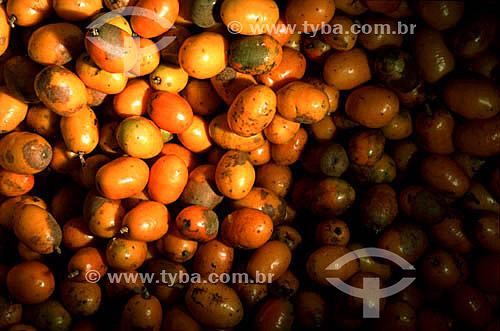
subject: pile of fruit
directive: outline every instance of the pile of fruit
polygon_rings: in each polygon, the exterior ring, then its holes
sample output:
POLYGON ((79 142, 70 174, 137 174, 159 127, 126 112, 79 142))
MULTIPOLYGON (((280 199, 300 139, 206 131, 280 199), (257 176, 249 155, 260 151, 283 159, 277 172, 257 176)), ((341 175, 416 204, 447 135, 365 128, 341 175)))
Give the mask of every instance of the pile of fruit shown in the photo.
POLYGON ((3 0, 0 10, 0 330, 365 330, 470 330, 499 331, 500 298, 500 38, 499 5, 496 1, 376 0, 3 0), (416 280, 409 286, 377 302, 346 294, 330 284, 333 278, 361 290, 368 279, 378 278, 382 289, 411 276, 416 280), (368 248, 381 248, 406 260, 415 270, 405 270, 391 260, 366 255, 368 248), (363 310, 379 303, 379 318, 363 318, 363 310), (330 264, 345 255, 357 257, 334 268, 330 264))

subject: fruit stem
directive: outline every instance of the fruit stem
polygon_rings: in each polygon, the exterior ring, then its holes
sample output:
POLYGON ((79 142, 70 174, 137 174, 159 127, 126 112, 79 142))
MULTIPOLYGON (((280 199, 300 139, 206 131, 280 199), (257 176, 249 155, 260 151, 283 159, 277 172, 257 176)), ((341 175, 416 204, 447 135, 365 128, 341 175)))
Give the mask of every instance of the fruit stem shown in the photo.
POLYGON ((73 271, 67 275, 68 280, 69 279, 72 279, 76 277, 80 274, 80 271, 79 270, 75 270, 73 271))
POLYGON ((82 167, 85 167, 86 163, 86 162, 84 158, 84 154, 83 152, 79 152, 78 154, 80 161, 82 167))
MULTIPOLYGON (((8 23, 9 24, 11 28, 15 28, 15 22, 17 21, 17 17, 15 15, 11 15, 9 18, 8 23)), ((0 3, 1 5, 1 1, 0 3)))
POLYGON ((160 85, 162 81, 162 79, 160 77, 156 76, 152 78, 152 83, 156 85, 160 85))
POLYGON ((142 291, 142 297, 147 300, 151 298, 151 295, 146 287, 144 287, 142 291))
POLYGON ((93 37, 95 37, 99 36, 99 30, 96 28, 92 28, 90 31, 90 35, 93 37))

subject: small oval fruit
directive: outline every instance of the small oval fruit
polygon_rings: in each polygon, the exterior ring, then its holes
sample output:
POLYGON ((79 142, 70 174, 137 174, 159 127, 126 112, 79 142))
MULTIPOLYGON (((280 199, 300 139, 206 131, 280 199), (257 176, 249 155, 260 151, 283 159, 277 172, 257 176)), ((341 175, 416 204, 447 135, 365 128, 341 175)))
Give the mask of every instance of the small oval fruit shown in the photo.
POLYGON ((217 187, 222 194, 231 199, 240 199, 245 197, 250 191, 255 181, 255 171, 253 166, 251 163, 247 154, 240 151, 227 151, 218 162, 215 174, 215 179, 217 187))

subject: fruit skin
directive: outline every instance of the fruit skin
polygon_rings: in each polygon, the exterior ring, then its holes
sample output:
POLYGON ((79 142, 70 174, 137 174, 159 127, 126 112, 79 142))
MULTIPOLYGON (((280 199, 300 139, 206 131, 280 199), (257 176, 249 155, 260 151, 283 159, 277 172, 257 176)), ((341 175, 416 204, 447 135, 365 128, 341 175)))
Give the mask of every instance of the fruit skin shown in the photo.
POLYGON ((271 217, 272 222, 276 225, 283 223, 285 221, 286 213, 286 202, 271 191, 261 187, 253 187, 249 194, 245 197, 241 199, 232 202, 232 206, 233 210, 237 210, 243 208, 250 208, 262 211, 270 217, 271 217))
POLYGON ((380 130, 375 130, 369 129, 367 130, 361 130, 353 133, 349 141, 347 150, 349 158, 351 162, 361 166, 368 166, 373 165, 382 158, 385 146, 385 138, 380 130))
POLYGON ((75 253, 68 262, 67 271, 67 279, 79 282, 90 282, 95 275, 91 273, 95 271, 100 275, 105 275, 108 268, 105 260, 106 260, 104 253, 100 249, 93 247, 84 247, 75 252, 75 253))
POLYGON ((475 236, 482 247, 490 251, 495 252, 500 252, 500 239, 499 241, 500 226, 499 228, 500 220, 494 214, 490 214, 479 218, 475 227, 475 236))
POLYGON ((273 232, 272 239, 277 240, 284 242, 288 246, 291 251, 294 251, 302 242, 302 237, 298 231, 294 228, 290 226, 286 225, 277 226, 273 232))
POLYGON ((208 208, 200 206, 190 206, 183 209, 176 217, 176 225, 179 232, 187 238, 192 240, 196 240, 202 242, 207 242, 213 240, 217 236, 219 225, 217 214, 208 208))
POLYGON ((96 178, 96 185, 99 192, 109 199, 124 199, 130 197, 143 191, 148 182, 149 174, 149 168, 146 163, 142 160, 134 157, 122 156, 104 165, 97 171, 96 178))
POLYGON ((170 155, 174 155, 180 158, 187 166, 189 171, 191 171, 199 165, 200 161, 198 157, 193 153, 189 150, 181 145, 176 143, 165 143, 162 150, 160 154, 161 156, 170 155))
POLYGON ((464 12, 464 3, 460 1, 442 1, 436 2, 425 0, 421 0, 417 2, 417 11, 420 17, 430 26, 438 30, 446 30, 456 25, 462 19, 464 12))
POLYGON ((426 233, 413 223, 402 223, 396 224, 390 226, 383 232, 378 241, 378 247, 384 249, 388 250, 400 256, 410 263, 414 263, 422 257, 428 247, 429 243, 426 233))
POLYGON ((416 139, 420 147, 426 151, 431 153, 447 155, 453 153, 455 149, 453 138, 453 133, 455 126, 455 120, 449 111, 442 109, 437 109, 434 111, 430 109, 426 109, 418 114, 415 121, 416 139))
POLYGON ((265 330, 291 330, 294 320, 294 308, 289 300, 282 298, 269 298, 261 307, 256 314, 253 323, 254 330, 264 331, 265 330))
POLYGON ((208 277, 210 274, 215 273, 219 275, 230 272, 233 266, 234 254, 234 249, 226 245, 222 242, 216 239, 203 244, 199 246, 195 255, 193 263, 193 271, 198 273, 203 277, 208 277))
POLYGON ((310 124, 318 122, 324 118, 329 108, 329 103, 328 96, 314 85, 298 81, 296 82, 292 82, 286 85, 277 92, 277 103, 278 111, 285 119, 297 122, 299 123, 310 124))
POLYGON ((115 237, 109 241, 106 247, 106 260, 109 266, 112 268, 125 271, 130 271, 135 270, 143 264, 146 258, 147 252, 147 244, 144 242, 131 240, 121 237, 115 237))
POLYGON ((418 30, 414 39, 415 57, 417 65, 421 71, 424 81, 430 83, 435 83, 445 76, 445 75, 454 70, 455 66, 455 58, 446 45, 440 32, 431 28, 422 28, 418 30))
POLYGON ((353 205, 355 199, 356 193, 352 186, 347 182, 338 178, 328 177, 317 182, 311 192, 314 199, 310 202, 306 199, 309 209, 315 214, 327 217, 335 217, 339 216, 347 210, 353 205))
POLYGON ((121 117, 137 116, 141 116, 145 114, 152 94, 152 89, 146 80, 139 78, 130 79, 124 89, 119 93, 113 97, 113 109, 116 114, 121 117))
POLYGON ((34 61, 42 65, 56 65, 61 66, 71 61, 76 59, 81 52, 83 44, 84 35, 79 27, 73 24, 65 22, 44 25, 35 30, 31 35, 28 42, 28 56, 34 61), (49 51, 49 50, 57 49, 57 51, 49 51))
POLYGON ((312 329, 317 328, 322 329, 327 327, 327 304, 320 294, 316 292, 308 291, 299 291, 297 294, 295 306, 296 312, 296 318, 299 325, 306 329, 312 329))
MULTIPOLYGON (((342 32, 333 32, 322 34, 323 40, 328 44, 335 50, 346 51, 351 49, 355 46, 358 36, 351 30, 354 23, 349 17, 342 15, 337 15, 328 23, 333 26, 337 26, 342 27, 342 32)), ((400 36, 401 41, 403 36, 400 36)))
POLYGON ((91 17, 97 13, 102 9, 102 0, 87 0, 77 3, 71 1, 59 0, 53 0, 52 5, 56 14, 60 17, 66 20, 73 21, 83 21, 91 17))
POLYGON ((291 189, 292 184, 293 180, 293 176, 291 170, 288 166, 281 166, 273 162, 270 162, 258 168, 256 174, 256 186, 262 187, 271 191, 282 198, 286 196, 291 189))
POLYGON ((206 119, 198 115, 194 115, 193 120, 190 126, 185 130, 177 136, 180 142, 189 150, 194 153, 203 153, 208 151, 213 145, 212 140, 209 135, 209 124, 206 119))
POLYGON ((280 241, 272 240, 266 243, 254 251, 247 264, 246 270, 251 277, 255 280, 258 280, 257 276, 258 273, 266 275, 265 281, 268 283, 281 277, 287 270, 290 264, 292 255, 290 250, 286 244, 280 241))
POLYGON ((265 137, 273 144, 283 144, 289 142, 296 134, 299 130, 301 125, 300 123, 294 121, 288 120, 283 117, 277 112, 269 125, 264 130, 265 137))
POLYGON ((198 331, 202 331, 203 329, 197 321, 191 315, 183 305, 176 305, 168 310, 165 314, 163 321, 163 327, 162 325, 164 331, 185 330, 198 331))
POLYGON ((193 258, 198 246, 198 241, 190 240, 184 237, 178 230, 176 226, 171 226, 169 232, 156 242, 157 246, 159 252, 170 260, 174 262, 181 263, 185 262, 193 258))
POLYGON ((249 137, 245 137, 235 134, 229 127, 227 117, 227 112, 214 117, 209 124, 209 135, 215 144, 225 149, 232 149, 244 152, 249 152, 258 148, 265 144, 264 134, 260 133, 249 137))
POLYGON ((147 292, 135 295, 128 300, 123 310, 121 318, 121 329, 126 330, 148 329, 149 330, 160 330, 162 321, 163 312, 161 304, 158 299, 147 292))
POLYGON ((221 225, 221 240, 226 244, 234 248, 247 249, 255 249, 260 247, 266 243, 270 238, 273 232, 273 223, 269 216, 263 212, 256 209, 248 208, 241 208, 229 214, 223 221, 221 225))
POLYGON ((88 193, 83 204, 83 219, 87 224, 90 232, 99 237, 106 238, 110 238, 116 235, 120 229, 122 218, 125 213, 125 209, 122 205, 120 200, 114 199, 110 199, 102 196, 95 190, 88 193))
POLYGON ((171 133, 181 133, 189 128, 193 121, 193 112, 191 107, 187 101, 182 97, 174 93, 163 91, 157 91, 151 95, 151 102, 147 110, 150 117, 160 128, 171 133))
POLYGON ((396 116, 399 111, 399 100, 394 92, 381 87, 368 85, 354 90, 348 97, 345 104, 346 114, 355 121, 369 128, 380 128, 386 125, 396 116))
POLYGON ((48 108, 61 116, 73 116, 82 110, 87 106, 87 91, 85 86, 78 76, 62 66, 50 65, 41 70, 36 76, 34 85, 36 94, 42 103, 48 108))
POLYGON ((60 246, 62 238, 62 231, 59 225, 52 215, 46 210, 36 205, 32 205, 25 205, 17 210, 13 217, 14 221, 13 229, 16 237, 31 249, 41 254, 48 254, 60 251, 59 245, 60 246))
POLYGON ((397 30, 397 25, 396 21, 386 17, 381 17, 377 17, 369 18, 363 21, 364 24, 374 27, 378 24, 386 24, 391 28, 389 33, 380 34, 373 32, 366 34, 363 33, 359 35, 359 43, 366 49, 370 51, 376 50, 380 50, 385 47, 400 47, 404 40, 403 35, 390 33, 397 30))
POLYGON ((0 42, 1 40, 0 47, 0 56, 4 54, 8 48, 9 44, 10 36, 10 32, 11 28, 8 22, 8 17, 6 12, 3 6, 1 7, 0 8, 0 42))
POLYGON ((325 245, 313 252, 308 258, 306 266, 307 273, 312 280, 321 285, 326 286, 331 285, 326 278, 338 278, 345 281, 355 274, 359 269, 359 260, 353 260, 345 264, 339 270, 325 270, 329 265, 339 258, 351 252, 351 250, 342 246, 337 246, 325 245))
POLYGON ((317 31, 323 24, 327 24, 333 18, 336 8, 334 0, 313 0, 306 2, 299 0, 292 0, 287 2, 285 10, 285 17, 288 24, 295 25, 299 31, 309 33, 313 31, 317 31))
POLYGON ((229 328, 237 325, 243 319, 243 306, 235 291, 230 287, 221 283, 191 283, 185 296, 185 305, 195 319, 205 326, 216 328, 229 328))
POLYGON ((135 5, 136 8, 132 14, 130 22, 133 30, 139 35, 144 38, 151 38, 159 36, 169 30, 176 20, 179 14, 179 0, 139 0, 135 5), (141 8, 142 9, 153 11, 156 16, 152 18, 140 13, 141 8), (134 15, 136 11, 138 13, 134 15))
POLYGON ((350 237, 350 231, 346 223, 342 220, 335 218, 330 219, 319 223, 316 227, 315 238, 318 243, 322 245, 331 245, 346 246, 349 241, 350 237))
POLYGON ((153 40, 142 38, 138 39, 140 40, 136 40, 135 39, 138 53, 138 58, 136 64, 130 70, 127 75, 132 77, 139 76, 144 76, 152 73, 159 66, 160 62, 160 54, 157 46, 153 40))
MULTIPOLYGON (((20 323, 22 316, 22 305, 19 303, 12 302, 9 298, 2 295, 0 298, 0 328, 6 328, 13 325, 20 323)), ((11 328, 8 329, 11 330, 11 328)), ((31 330, 26 330, 29 331, 31 330)))
POLYGON ((225 68, 228 63, 228 58, 227 51, 229 47, 228 41, 220 34, 212 32, 203 32, 187 38, 179 49, 178 57, 178 61, 180 65, 189 76, 198 79, 208 79, 213 77, 220 73, 225 68))
POLYGON ((416 88, 421 82, 417 66, 413 57, 410 53, 402 50, 398 47, 385 47, 378 51, 373 61, 374 62, 373 67, 374 75, 388 87, 400 93, 409 93, 416 88))
POLYGON ((190 172, 188 181, 180 199, 183 204, 190 205, 188 204, 198 205, 212 209, 222 202, 223 197, 217 189, 215 182, 215 166, 210 164, 202 165, 190 172))
POLYGON ((81 217, 76 217, 71 219, 63 225, 62 232, 63 233, 62 242, 65 247, 72 250, 77 250, 84 247, 88 247, 96 245, 98 242, 98 237, 93 235, 90 231, 86 221, 81 217))
POLYGON ((255 170, 249 159, 248 155, 240 151, 236 151, 232 150, 225 153, 217 164, 215 175, 215 179, 217 187, 222 194, 227 197, 233 199, 240 199, 248 195, 255 181, 255 170))
POLYGON ((215 76, 210 79, 210 83, 215 90, 218 96, 222 99, 225 104, 230 105, 239 93, 246 88, 252 85, 256 85, 258 83, 253 76, 249 74, 245 74, 231 69, 226 69, 231 73, 229 76, 219 75, 215 76))
POLYGON ((0 225, 8 229, 12 229, 14 222, 13 216, 19 208, 27 204, 34 204, 44 209, 48 208, 47 204, 45 201, 38 197, 30 195, 23 195, 11 198, 4 201, 0 204, 0 225))
POLYGON ((298 161, 305 149, 308 140, 308 136, 307 131, 303 128, 299 128, 295 134, 286 143, 278 144, 271 144, 271 155, 272 159, 276 164, 284 166, 288 166, 298 161))
MULTIPOLYGON (((188 101, 192 108, 194 113, 200 115, 211 115, 215 114, 222 103, 222 100, 219 96, 209 80, 205 80, 191 79, 187 84, 181 94, 184 98, 188 101)), ((217 81, 217 78, 213 79, 217 81)))
POLYGON ((5 87, 0 87, 0 103, 1 107, 0 116, 0 135, 14 130, 25 118, 28 112, 28 105, 21 100, 16 97, 5 87))
POLYGON ((51 0, 35 1, 15 0, 8 3, 7 2, 6 9, 8 16, 12 18, 14 15, 15 19, 14 24, 18 26, 28 27, 37 25, 42 22, 49 17, 53 9, 51 0))
POLYGON ((369 230, 379 234, 381 232, 394 221, 398 214, 398 202, 396 193, 392 187, 386 184, 376 184, 364 192, 362 203, 362 209, 360 213, 361 219, 361 223, 369 230))
POLYGON ((279 9, 276 3, 271 0, 262 0, 254 1, 250 3, 244 0, 229 0, 222 3, 220 10, 220 15, 223 22, 226 25, 236 21, 240 23, 237 33, 244 35, 254 35, 259 34, 260 27, 266 27, 274 25, 279 20, 279 9))
POLYGON ((188 181, 188 169, 184 161, 175 155, 166 155, 161 157, 152 165, 149 177, 148 188, 148 195, 154 200, 164 204, 169 204, 175 202, 181 195, 188 181))
POLYGON ((453 35, 450 36, 450 48, 452 48, 454 53, 461 57, 468 59, 476 56, 485 52, 493 42, 498 26, 498 20, 493 12, 487 10, 466 20, 455 29, 453 35))
POLYGON ((49 138, 53 137, 57 135, 59 131, 59 124, 60 116, 55 113, 46 107, 42 104, 38 104, 36 105, 32 105, 28 110, 26 118, 26 124, 31 130, 45 138, 49 138))
POLYGON ((86 53, 82 53, 78 58, 76 64, 76 72, 80 78, 85 84, 88 87, 105 94, 119 94, 125 87, 128 80, 124 73, 110 73, 100 69, 92 60, 90 56, 86 53))
POLYGON ((354 48, 348 51, 335 53, 329 56, 324 63, 323 70, 323 78, 326 83, 335 87, 339 90, 349 90, 369 81, 372 77, 368 57, 365 51, 360 48, 354 48))
POLYGON ((253 85, 240 92, 229 108, 227 117, 229 126, 232 131, 241 136, 248 137, 259 133, 269 125, 273 118, 276 112, 276 105, 277 99, 275 93, 268 87, 261 85, 253 85))
POLYGON ((492 306, 485 294, 478 289, 470 285, 462 285, 454 292, 450 300, 452 312, 458 317, 460 321, 465 323, 468 326, 474 329, 480 329, 490 321, 491 321, 493 317, 492 306))
POLYGON ((470 179, 454 160, 447 156, 437 155, 430 155, 422 160, 420 168, 420 175, 423 181, 425 182, 433 189, 447 197, 455 199, 461 197, 468 191, 470 184, 470 179))
POLYGON ((88 53, 96 65, 102 69, 111 73, 125 73, 131 70, 136 65, 138 58, 138 50, 134 38, 127 32, 109 23, 105 23, 97 28, 88 31, 85 38, 85 47, 88 53), (116 47, 110 49, 110 45, 116 47))
POLYGON ((0 139, 0 166, 9 171, 29 175, 38 173, 44 170, 49 165, 52 158, 52 149, 48 142, 42 137, 36 134, 25 132, 13 132, 1 138, 0 139))
POLYGON ((488 157, 500 153, 500 114, 492 118, 484 120, 479 119, 466 121, 457 126, 454 139, 455 145, 458 150, 475 157, 488 157))
POLYGON ((68 150, 63 140, 59 140, 53 144, 52 153, 53 151, 53 156, 50 165, 51 169, 58 173, 70 173, 78 169, 81 165, 81 161, 78 154, 70 150, 68 150))
POLYGON ((30 308, 26 315, 28 321, 33 324, 39 329, 52 330, 68 330, 72 323, 72 319, 71 315, 64 307, 60 302, 53 299, 50 299, 30 308))
POLYGON ((254 75, 258 75, 265 74, 278 67, 282 60, 283 54, 282 48, 278 42, 270 36, 264 34, 264 35, 241 37, 234 40, 230 46, 229 65, 238 72, 254 75))
POLYGON ((468 119, 485 119, 492 118, 500 112, 500 93, 497 85, 486 79, 478 79, 470 78, 468 79, 456 79, 448 81, 443 90, 443 98, 447 106, 453 111, 468 119))
POLYGON ((255 166, 259 166, 268 163, 271 159, 271 145, 267 140, 266 143, 262 146, 252 151, 247 153, 250 159, 250 162, 255 166))
POLYGON ((55 282, 54 277, 50 269, 45 265, 37 261, 28 261, 17 265, 10 269, 7 275, 7 287, 11 295, 18 301, 25 304, 37 304, 43 302, 49 298, 53 292, 55 287, 55 282))
POLYGON ((131 239, 149 242, 160 239, 168 230, 168 226, 170 219, 170 215, 167 208, 163 204, 153 201, 143 201, 126 213, 122 221, 122 230, 127 229, 124 232, 127 237, 131 239))
POLYGON ((283 50, 283 55, 281 63, 269 73, 257 76, 257 80, 261 83, 269 87, 275 91, 277 91, 288 83, 302 79, 306 70, 306 59, 303 54, 286 46, 283 50))
POLYGON ((175 65, 162 63, 162 64, 157 65, 151 73, 149 79, 150 84, 155 90, 159 90, 174 93, 178 93, 184 90, 188 83, 189 77, 187 73, 181 68, 175 65))
POLYGON ((95 283, 79 282, 64 279, 60 287, 62 302, 63 304, 73 316, 91 316, 97 312, 101 303, 101 289, 99 285, 95 283))
POLYGON ((160 130, 153 121, 141 116, 131 116, 121 121, 116 131, 116 140, 119 146, 124 152, 130 156, 145 159, 149 159, 159 155, 163 147, 163 139, 160 130))
POLYGON ((99 142, 99 129, 97 117, 93 110, 89 107, 84 107, 82 110, 70 117, 63 117, 60 121, 60 130, 67 149, 75 153, 82 154, 89 154, 96 148, 99 142))
POLYGON ((7 197, 18 196, 28 193, 33 187, 35 183, 34 175, 25 175, 19 174, 5 170, 0 168, 0 194, 7 197))

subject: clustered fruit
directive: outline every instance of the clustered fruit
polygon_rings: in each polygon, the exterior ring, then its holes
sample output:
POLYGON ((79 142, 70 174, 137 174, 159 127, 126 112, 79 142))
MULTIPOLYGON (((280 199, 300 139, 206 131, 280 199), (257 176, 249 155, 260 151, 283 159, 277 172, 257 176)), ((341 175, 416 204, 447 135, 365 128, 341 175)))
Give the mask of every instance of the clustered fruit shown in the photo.
POLYGON ((0 5, 0 331, 90 330, 353 330, 408 331, 499 330, 500 282, 500 37, 499 4, 495 1, 391 0, 5 0, 0 5), (343 293, 329 283, 335 277, 353 287, 363 288, 367 278, 379 278, 381 288, 396 284, 403 276, 417 279, 398 294, 379 300, 380 318, 363 319, 363 299, 343 293), (327 267, 341 256, 374 247, 392 252, 416 267, 405 271, 389 260, 362 255, 335 269, 327 267), (247 281, 205 281, 213 275, 248 275, 247 281), (202 281, 182 282, 184 274, 199 276, 202 281), (400 34, 401 25, 414 26, 414 33, 400 34), (366 33, 354 33, 354 26, 364 26, 366 33), (273 275, 257 283, 260 275, 273 275))

